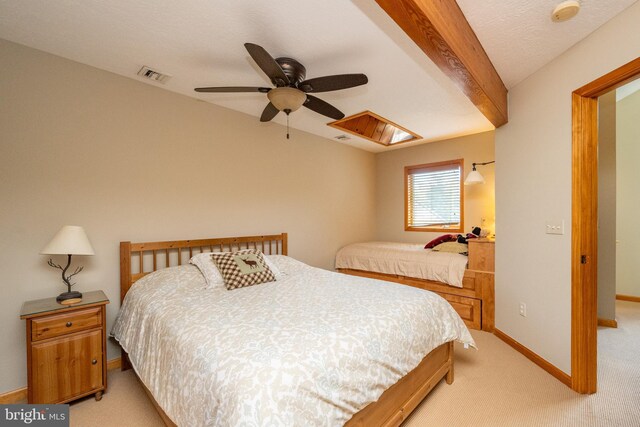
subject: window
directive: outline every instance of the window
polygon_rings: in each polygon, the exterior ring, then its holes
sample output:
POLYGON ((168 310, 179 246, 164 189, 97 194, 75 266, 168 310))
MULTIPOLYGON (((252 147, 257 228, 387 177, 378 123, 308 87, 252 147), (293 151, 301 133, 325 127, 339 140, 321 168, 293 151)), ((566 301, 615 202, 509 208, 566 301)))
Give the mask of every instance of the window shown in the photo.
POLYGON ((463 173, 464 163, 462 158, 457 160, 405 167, 405 231, 428 231, 463 232, 463 173))

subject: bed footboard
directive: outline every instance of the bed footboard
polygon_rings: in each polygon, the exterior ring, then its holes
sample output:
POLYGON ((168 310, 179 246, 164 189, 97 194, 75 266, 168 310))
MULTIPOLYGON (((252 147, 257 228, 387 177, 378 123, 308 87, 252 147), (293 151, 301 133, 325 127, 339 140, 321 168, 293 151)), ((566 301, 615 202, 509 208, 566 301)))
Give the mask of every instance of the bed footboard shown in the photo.
POLYGON ((367 406, 356 414, 346 423, 344 427, 395 427, 401 425, 443 377, 448 384, 452 384, 454 379, 453 350, 453 342, 448 342, 438 347, 428 354, 417 367, 384 392, 377 401, 367 406))

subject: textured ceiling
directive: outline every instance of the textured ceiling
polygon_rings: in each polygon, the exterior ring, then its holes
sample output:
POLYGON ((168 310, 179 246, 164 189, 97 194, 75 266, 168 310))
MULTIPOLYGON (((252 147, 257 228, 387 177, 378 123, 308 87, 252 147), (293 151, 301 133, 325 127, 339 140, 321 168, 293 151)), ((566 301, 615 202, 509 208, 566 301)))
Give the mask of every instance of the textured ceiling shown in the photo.
MULTIPOLYGON (((431 140, 489 130, 494 128, 463 94, 415 45, 373 1, 316 0, 240 1, 196 0, 178 2, 166 0, 56 0, 0 1, 0 37, 129 77, 143 80, 135 75, 141 66, 147 65, 174 76, 165 84, 148 83, 256 116, 256 126, 275 126, 271 123, 259 123, 258 118, 267 103, 265 94, 195 94, 193 87, 235 85, 254 86, 270 85, 269 81, 251 59, 243 46, 246 41, 260 44, 274 56, 290 56, 305 64, 309 78, 332 74, 364 72, 369 78, 369 85, 336 92, 317 94, 349 115, 369 109, 431 140)), ((290 115, 291 126, 331 139, 342 132, 325 125, 331 120, 304 108, 290 115)), ((354 136, 346 143, 371 151, 383 151, 385 147, 354 136)), ((286 119, 282 113, 275 120, 283 125, 286 119)))
POLYGON ((638 0, 581 0, 581 9, 577 16, 571 20, 563 23, 556 23, 551 20, 551 15, 555 7, 562 0, 456 0, 471 25, 507 88, 511 88, 555 58, 619 13, 638 0))
MULTIPOLYGON (((274 123, 259 123, 258 118, 267 102, 265 94, 196 94, 193 87, 235 85, 259 86, 270 84, 242 46, 246 42, 259 43, 274 56, 291 56, 306 65, 308 78, 334 74, 363 72, 369 76, 369 85, 337 92, 317 94, 349 115, 368 109, 423 136, 423 140, 396 146, 404 147, 424 142, 489 130, 494 128, 463 94, 372 0, 284 0, 272 1, 238 0, 234 1, 206 0, 173 1, 167 0, 0 0, 0 37, 173 91, 255 116, 256 126, 267 127, 274 123), (174 76, 164 84, 143 80, 135 74, 144 64, 174 76)), ((583 0, 584 8, 575 20, 564 24, 552 24, 549 16, 556 1, 540 0, 458 0, 508 88, 523 79, 632 3, 632 0, 583 0)), ((303 108, 291 115, 291 127, 332 139, 341 132, 325 125, 331 120, 303 108)), ((344 143, 371 151, 393 150, 353 136, 344 143)), ((284 115, 280 113, 274 121, 285 124, 284 115)))

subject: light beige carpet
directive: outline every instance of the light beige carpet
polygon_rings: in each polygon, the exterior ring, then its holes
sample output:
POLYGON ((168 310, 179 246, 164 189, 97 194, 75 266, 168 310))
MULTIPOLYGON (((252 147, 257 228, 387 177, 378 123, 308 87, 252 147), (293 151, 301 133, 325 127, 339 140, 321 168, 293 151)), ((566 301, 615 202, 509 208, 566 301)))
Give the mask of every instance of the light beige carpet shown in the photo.
MULTIPOLYGON (((599 328, 599 392, 590 396, 578 395, 491 334, 477 331, 472 332, 480 351, 468 350, 457 347, 455 381, 451 387, 442 381, 405 423, 404 427, 433 426, 594 426, 640 426, 640 303, 617 301, 619 329, 599 328)), ((130 426, 161 426, 162 422, 132 372, 110 371, 109 376, 109 389, 100 402, 88 398, 71 405, 71 426, 125 427, 130 426)))

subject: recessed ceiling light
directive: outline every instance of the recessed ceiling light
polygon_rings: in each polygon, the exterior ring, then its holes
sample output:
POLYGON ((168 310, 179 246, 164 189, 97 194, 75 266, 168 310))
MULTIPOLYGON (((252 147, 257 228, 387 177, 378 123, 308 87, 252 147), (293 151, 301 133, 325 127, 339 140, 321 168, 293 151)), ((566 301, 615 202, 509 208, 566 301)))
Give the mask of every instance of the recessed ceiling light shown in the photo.
POLYGON ((552 21, 557 22, 563 22, 569 20, 577 15, 580 9, 580 3, 575 0, 571 0, 567 1, 564 1, 556 6, 552 14, 552 21))

